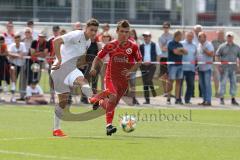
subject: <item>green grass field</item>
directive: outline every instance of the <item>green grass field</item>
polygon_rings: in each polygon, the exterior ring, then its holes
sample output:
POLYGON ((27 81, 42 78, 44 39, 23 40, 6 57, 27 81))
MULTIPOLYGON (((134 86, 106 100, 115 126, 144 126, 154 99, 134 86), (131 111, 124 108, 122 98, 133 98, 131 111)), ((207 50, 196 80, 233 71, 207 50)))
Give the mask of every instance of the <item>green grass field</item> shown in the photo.
MULTIPOLYGON (((131 133, 125 133, 118 127, 118 132, 114 135, 108 138, 105 134, 105 129, 104 116, 91 121, 81 122, 63 122, 62 126, 68 137, 64 138, 56 138, 52 137, 52 119, 53 111, 51 106, 46 107, 34 106, 29 107, 17 106, 10 106, 0 104, 0 160, 60 160, 64 159, 69 160, 180 160, 184 159, 195 160, 224 160, 228 159, 235 160, 239 160, 240 154, 240 110, 206 110, 196 109, 192 110, 190 115, 190 110, 160 109, 149 108, 149 109, 118 108, 115 117, 115 123, 118 126, 119 117, 126 113, 138 115, 139 120, 135 131, 131 133), (168 115, 169 120, 164 120, 164 118, 158 119, 159 113, 168 115), (178 119, 172 120, 171 115, 175 116, 180 115, 178 119)), ((75 107, 73 112, 83 112, 89 110, 89 108, 81 107, 75 107)))

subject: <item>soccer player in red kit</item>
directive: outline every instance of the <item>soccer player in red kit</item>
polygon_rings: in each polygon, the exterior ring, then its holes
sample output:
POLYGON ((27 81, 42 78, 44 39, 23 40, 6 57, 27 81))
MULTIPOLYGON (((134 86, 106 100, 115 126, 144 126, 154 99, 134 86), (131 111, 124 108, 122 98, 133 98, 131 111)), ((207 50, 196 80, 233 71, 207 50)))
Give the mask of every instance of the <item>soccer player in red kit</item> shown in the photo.
POLYGON ((90 103, 97 104, 106 110, 106 134, 111 135, 117 131, 116 127, 112 125, 114 114, 114 110, 122 96, 124 95, 128 88, 128 84, 129 76, 132 72, 135 72, 141 63, 142 57, 139 50, 138 45, 129 39, 130 29, 130 25, 127 20, 123 20, 117 23, 117 31, 118 38, 105 45, 103 49, 99 52, 97 56, 94 60, 90 73, 93 77, 97 74, 98 67, 102 65, 102 59, 107 55, 109 55, 110 59, 107 65, 107 69, 105 77, 105 90, 99 94, 89 99, 90 103))

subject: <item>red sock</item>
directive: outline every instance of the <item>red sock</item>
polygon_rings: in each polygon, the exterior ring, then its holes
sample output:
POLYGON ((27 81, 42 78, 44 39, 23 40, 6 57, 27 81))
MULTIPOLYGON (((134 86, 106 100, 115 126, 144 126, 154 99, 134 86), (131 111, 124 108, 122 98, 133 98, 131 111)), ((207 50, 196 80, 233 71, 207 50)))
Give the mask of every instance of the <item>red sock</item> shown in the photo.
POLYGON ((110 111, 112 112, 106 112, 106 124, 108 125, 112 124, 113 119, 114 115, 114 110, 110 111))
POLYGON ((109 99, 106 99, 102 100, 102 101, 100 105, 106 110, 106 121, 107 125, 112 124, 113 119, 114 115, 114 110, 116 106, 116 104, 111 102, 109 102, 109 99))

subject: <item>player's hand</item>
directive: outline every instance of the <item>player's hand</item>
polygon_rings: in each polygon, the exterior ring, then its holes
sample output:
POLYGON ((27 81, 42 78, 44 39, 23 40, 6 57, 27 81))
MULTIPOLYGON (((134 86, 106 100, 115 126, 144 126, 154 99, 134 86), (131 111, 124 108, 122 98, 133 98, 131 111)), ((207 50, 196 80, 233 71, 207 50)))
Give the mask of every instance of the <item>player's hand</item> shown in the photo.
POLYGON ((51 69, 54 70, 55 70, 59 69, 61 65, 61 61, 56 62, 58 63, 53 64, 51 69))
POLYGON ((97 73, 96 69, 91 69, 89 73, 91 76, 96 76, 97 74, 97 73))

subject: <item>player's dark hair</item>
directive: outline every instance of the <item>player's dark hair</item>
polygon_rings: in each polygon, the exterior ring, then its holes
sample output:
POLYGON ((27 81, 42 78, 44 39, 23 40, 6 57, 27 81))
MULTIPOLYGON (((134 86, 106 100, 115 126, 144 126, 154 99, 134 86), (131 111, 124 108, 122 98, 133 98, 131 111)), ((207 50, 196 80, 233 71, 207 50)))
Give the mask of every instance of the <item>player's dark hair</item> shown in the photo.
POLYGON ((120 27, 125 28, 129 28, 130 26, 129 22, 127 21, 129 20, 122 20, 118 22, 117 25, 117 29, 118 31, 120 27))
POLYGON ((97 19, 91 18, 93 19, 88 20, 86 24, 87 27, 91 26, 95 26, 98 27, 99 25, 99 23, 97 19))
POLYGON ((33 82, 32 80, 30 84, 32 85, 36 85, 40 82, 37 80, 33 80, 33 82))

